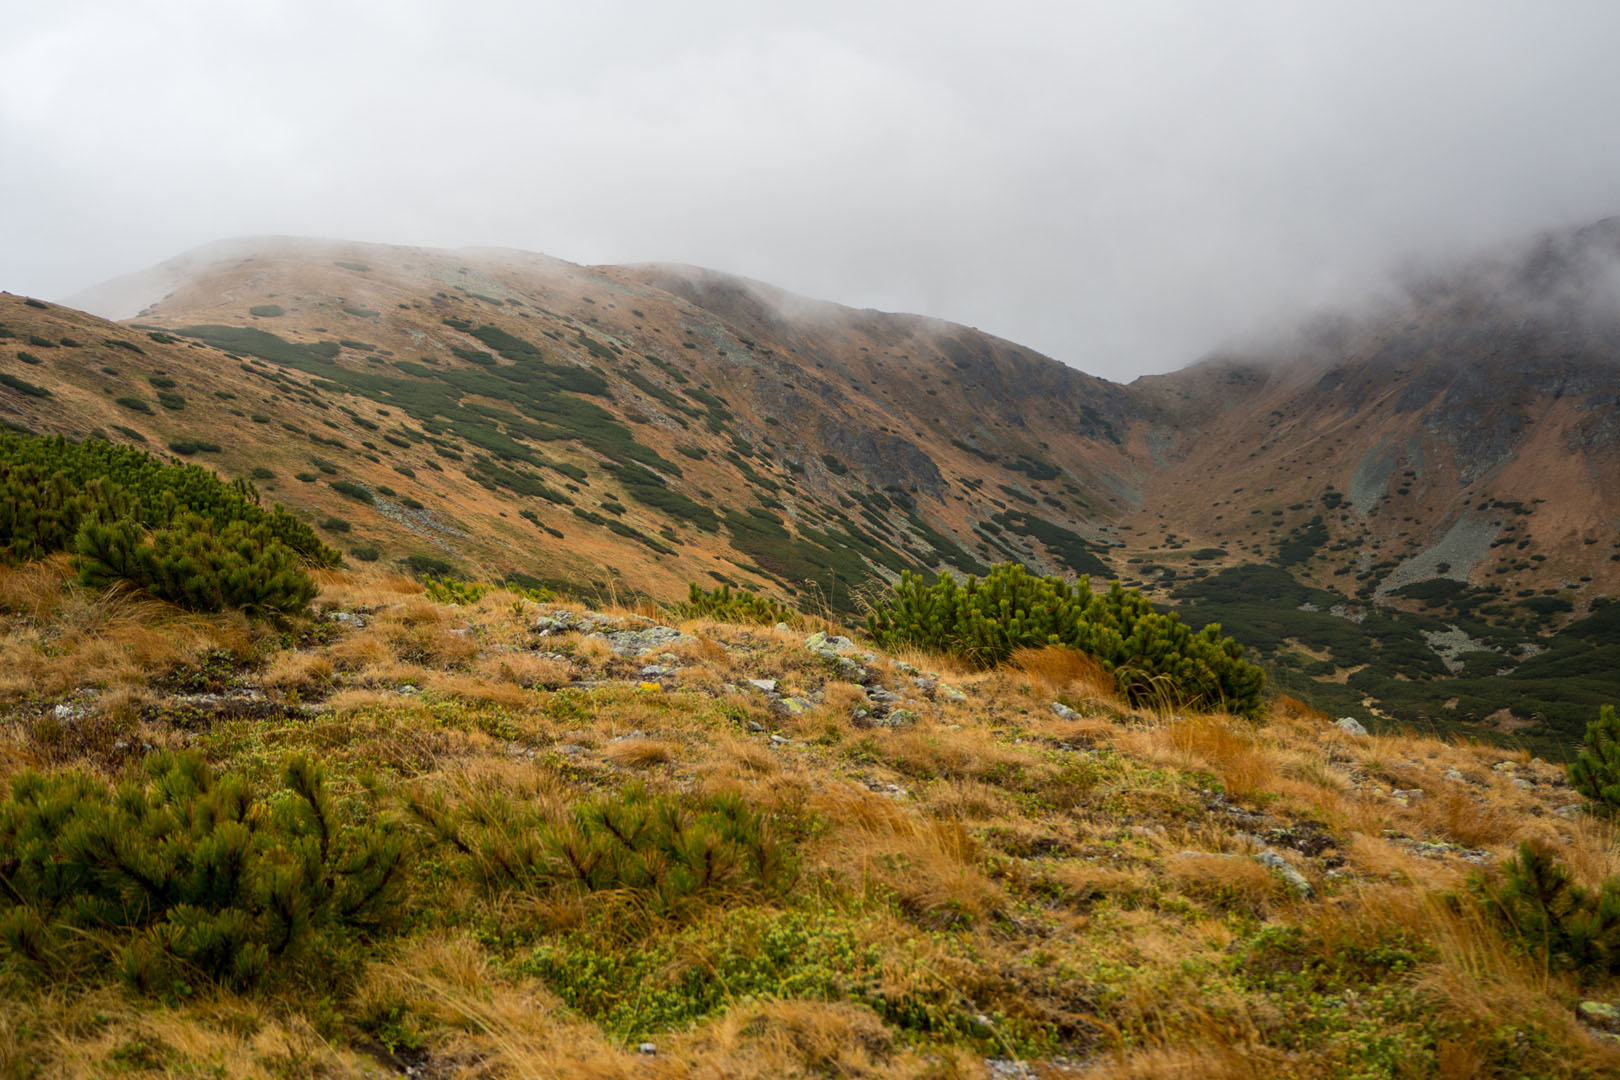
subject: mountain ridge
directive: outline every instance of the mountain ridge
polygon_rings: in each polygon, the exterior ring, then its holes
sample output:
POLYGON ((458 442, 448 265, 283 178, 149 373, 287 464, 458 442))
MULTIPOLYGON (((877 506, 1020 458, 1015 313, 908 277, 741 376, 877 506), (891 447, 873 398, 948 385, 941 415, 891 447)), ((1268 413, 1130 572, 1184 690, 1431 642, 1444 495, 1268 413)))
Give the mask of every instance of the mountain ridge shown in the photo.
MULTIPOLYGON (((590 267, 506 248, 455 251, 291 239, 223 242, 164 263, 168 291, 124 325, 5 299, 6 371, 54 391, 52 399, 5 391, 12 421, 41 430, 177 445, 235 475, 276 474, 258 482, 351 547, 452 574, 567 580, 673 599, 694 579, 765 589, 853 614, 863 588, 902 571, 980 573, 997 561, 1024 561, 1040 572, 1119 578, 1208 621, 1235 617, 1209 600, 1254 568, 1280 567, 1322 607, 1391 612, 1411 635, 1457 632, 1510 656, 1592 615, 1620 585, 1613 533, 1620 517, 1614 314, 1597 302, 1620 246, 1610 222, 1526 245, 1520 256, 1426 280, 1386 312, 1316 319, 1288 341, 1118 385, 1013 343, 948 321, 809 300, 742 277, 669 263, 590 267), (362 487, 370 501, 331 487, 339 479, 362 487), (187 385, 150 393, 184 369, 187 385)), ((1377 694, 1343 689, 1366 664, 1328 662, 1327 630, 1291 627, 1266 659, 1319 671, 1310 688, 1363 719, 1407 722, 1377 694)), ((1433 650, 1407 677, 1438 678, 1448 662, 1433 650)), ((1422 704, 1426 721, 1448 723, 1439 698, 1422 704)))

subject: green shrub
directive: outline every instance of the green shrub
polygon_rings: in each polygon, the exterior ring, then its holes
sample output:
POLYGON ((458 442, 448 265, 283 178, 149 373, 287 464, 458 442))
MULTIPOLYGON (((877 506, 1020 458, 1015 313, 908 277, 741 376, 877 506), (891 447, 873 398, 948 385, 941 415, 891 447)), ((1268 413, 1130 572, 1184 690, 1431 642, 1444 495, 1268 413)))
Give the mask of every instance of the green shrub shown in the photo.
POLYGON ((152 410, 150 405, 142 399, 132 396, 121 396, 115 398, 115 403, 129 410, 145 414, 151 414, 152 410))
POLYGON ((1021 563, 1002 563, 983 580, 970 577, 963 584, 947 573, 930 586, 909 571, 867 618, 870 635, 884 647, 912 645, 955 654, 987 667, 1004 662, 1016 649, 1060 643, 1093 655, 1115 679, 1119 689, 1132 703, 1221 709, 1249 717, 1258 712, 1264 676, 1260 668, 1242 661, 1243 649, 1212 624, 1195 633, 1174 614, 1161 614, 1136 590, 1124 590, 1117 581, 1104 596, 1093 595, 1087 576, 1073 586, 1057 577, 1031 576, 1021 563))
POLYGON ((19 351, 17 354, 17 359, 25 364, 34 365, 40 365, 42 362, 40 358, 33 354, 25 351, 19 351))
POLYGON ((319 480, 319 474, 306 471, 295 473, 295 478, 304 483, 313 483, 319 480))
POLYGON ((182 395, 161 390, 157 395, 158 401, 161 406, 172 411, 178 411, 184 409, 187 399, 182 395))
POLYGON ((130 583, 165 601, 196 610, 209 611, 238 608, 250 611, 289 613, 302 610, 319 590, 291 550, 274 538, 268 524, 233 521, 221 527, 197 515, 183 514, 169 527, 156 529, 148 542, 142 527, 124 517, 108 522, 85 520, 74 540, 75 562, 81 583, 93 588, 106 588, 119 583, 130 583))
POLYGON ((249 308, 250 314, 257 317, 279 317, 285 314, 285 309, 279 305, 269 304, 263 305, 255 305, 249 308))
POLYGON ((701 902, 785 896, 797 879, 797 863, 789 845, 778 840, 773 823, 735 792, 704 795, 651 793, 637 784, 573 806, 565 816, 549 819, 534 804, 516 804, 496 796, 476 796, 455 808, 426 794, 409 799, 410 811, 482 891, 489 895, 576 892, 629 901, 631 909, 660 916, 688 915, 701 902))
POLYGON ((1575 883, 1571 874, 1550 849, 1538 841, 1525 841, 1497 878, 1476 877, 1471 884, 1486 911, 1493 916, 1505 934, 1533 953, 1549 969, 1568 968, 1587 980, 1599 974, 1620 971, 1620 875, 1605 880, 1596 895, 1575 883))
POLYGON ((369 505, 374 504, 375 498, 372 492, 360 484, 349 480, 338 480, 329 482, 333 490, 344 496, 369 505))
POLYGON ((139 776, 114 790, 86 774, 21 773, 0 805, 0 882, 0 950, 19 966, 45 979, 86 966, 110 964, 136 991, 170 993, 198 975, 237 987, 250 986, 284 968, 321 970, 343 938, 393 924, 407 876, 403 831, 375 816, 336 806, 321 768, 301 756, 286 763, 279 791, 263 799, 239 776, 215 776, 198 754, 186 752, 148 757, 139 776))
POLYGON ((366 544, 352 547, 349 552, 357 559, 363 562, 375 562, 380 558, 381 552, 379 548, 373 545, 366 544))
POLYGON ((219 444, 201 440, 189 439, 173 441, 168 444, 169 448, 172 452, 182 456, 190 456, 199 452, 220 452, 221 448, 219 444))
POLYGON ((1609 813, 1620 811, 1620 719, 1614 706, 1605 706, 1600 709, 1598 718, 1588 723, 1583 747, 1574 761, 1567 766, 1568 779, 1572 787, 1597 807, 1609 813))
POLYGON ((162 375, 154 374, 148 376, 147 380, 149 384, 158 389, 163 390, 173 389, 178 383, 173 378, 162 375))
POLYGON ((279 506, 263 510, 256 490, 245 479, 227 483, 209 470, 193 465, 164 462, 132 447, 95 440, 74 443, 60 437, 40 437, 0 432, 0 558, 16 561, 38 558, 56 551, 77 551, 85 528, 117 526, 131 535, 134 546, 144 545, 147 532, 161 529, 171 539, 180 532, 201 530, 204 547, 229 546, 256 569, 240 567, 237 557, 219 550, 209 557, 213 563, 243 575, 239 592, 271 564, 307 562, 319 566, 335 565, 339 554, 324 545, 310 528, 279 506))
POLYGON ((255 480, 272 480, 276 478, 276 474, 271 470, 262 466, 255 466, 251 471, 251 477, 255 480))
POLYGON ((723 584, 708 592, 696 583, 690 583, 688 600, 674 606, 674 613, 685 618, 703 618, 723 622, 771 625, 781 622, 794 626, 802 626, 803 621, 800 615, 779 600, 744 589, 733 590, 729 585, 723 584))
POLYGON ((344 519, 335 516, 324 519, 320 524, 321 528, 329 531, 347 533, 352 530, 352 524, 344 519))
POLYGON ((404 565, 415 576, 426 578, 430 577, 447 578, 455 576, 458 570, 452 563, 442 558, 421 553, 413 553, 405 557, 404 565))
POLYGON ((742 999, 797 998, 822 1001, 861 1000, 882 1011, 883 1001, 868 996, 876 994, 883 957, 877 946, 861 941, 858 924, 821 912, 774 912, 744 907, 719 920, 652 937, 642 948, 624 949, 580 931, 541 945, 519 964, 522 970, 543 979, 569 1007, 626 1040, 687 1027, 742 999), (681 956, 703 955, 702 965, 681 963, 681 956))
POLYGON ((45 388, 28 382, 6 372, 0 372, 0 384, 10 388, 28 397, 43 398, 52 396, 51 391, 45 388))
POLYGON ((463 606, 475 603, 498 587, 490 584, 477 582, 466 582, 447 577, 429 577, 424 583, 426 596, 435 602, 463 606))

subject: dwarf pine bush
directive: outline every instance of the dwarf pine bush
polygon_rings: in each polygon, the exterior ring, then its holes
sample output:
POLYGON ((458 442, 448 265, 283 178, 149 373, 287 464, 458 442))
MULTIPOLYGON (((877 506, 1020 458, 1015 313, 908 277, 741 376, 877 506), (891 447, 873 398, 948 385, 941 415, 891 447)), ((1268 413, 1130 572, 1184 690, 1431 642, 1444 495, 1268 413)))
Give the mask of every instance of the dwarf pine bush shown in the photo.
POLYGON ((711 591, 706 591, 696 583, 690 583, 688 600, 674 606, 673 610, 678 616, 686 618, 704 618, 722 622, 773 625, 780 622, 795 626, 803 624, 799 614, 779 600, 744 589, 735 590, 723 583, 711 591))
POLYGON ((868 616, 868 631, 882 647, 914 646, 956 654, 989 668, 1005 661, 1018 648, 1065 644, 1095 657, 1114 678, 1121 692, 1134 703, 1214 708, 1251 716, 1259 709, 1264 672, 1243 660, 1243 650, 1214 623, 1194 633, 1173 613, 1158 613, 1138 590, 1124 590, 1116 581, 1106 594, 1093 595, 1087 576, 1072 585, 1060 578, 1032 576, 1021 563, 1003 563, 982 580, 970 577, 963 583, 947 573, 930 586, 908 572, 868 616))
POLYGON ((214 775, 200 755, 159 753, 146 760, 141 777, 116 789, 81 773, 17 775, 0 807, 0 952, 42 978, 109 961, 133 989, 161 994, 198 975, 237 987, 251 986, 282 966, 324 962, 323 953, 345 936, 379 931, 395 922, 406 876, 405 832, 376 817, 339 812, 320 767, 299 756, 286 763, 280 792, 263 799, 240 777, 214 775))
POLYGON ((1485 910, 1494 917, 1504 932, 1540 958, 1549 969, 1570 968, 1586 979, 1620 970, 1620 875, 1606 879, 1596 893, 1578 885, 1570 872, 1543 843, 1524 841, 1516 857, 1505 865, 1499 879, 1476 878, 1472 884, 1485 910))
POLYGON ((181 606, 210 611, 230 607, 279 612, 301 610, 316 592, 304 565, 333 566, 341 558, 306 525, 279 506, 264 511, 250 481, 227 482, 201 467, 165 463, 129 447, 0 433, 0 560, 25 561, 62 551, 73 552, 82 582, 98 588, 125 582, 181 606))
POLYGON ((1574 761, 1567 766, 1568 779, 1572 787, 1597 807, 1611 813, 1620 811, 1620 719, 1614 706, 1605 706, 1600 709, 1598 718, 1588 723, 1582 749, 1574 761))
POLYGON ((656 794, 635 786, 576 805, 566 817, 548 820, 535 807, 482 793, 454 806, 423 794, 408 797, 408 809, 440 846, 459 856, 462 868, 486 894, 519 893, 533 894, 564 890, 629 897, 638 911, 676 917, 700 902, 740 895, 784 896, 796 879, 796 862, 767 819, 736 793, 696 796, 656 794))

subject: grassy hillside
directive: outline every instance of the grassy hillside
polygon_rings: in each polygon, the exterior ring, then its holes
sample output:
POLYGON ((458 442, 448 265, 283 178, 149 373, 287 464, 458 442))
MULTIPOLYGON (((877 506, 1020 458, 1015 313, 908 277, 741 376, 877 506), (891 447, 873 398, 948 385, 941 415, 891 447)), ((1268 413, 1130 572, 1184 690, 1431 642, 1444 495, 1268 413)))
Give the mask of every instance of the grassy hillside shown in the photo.
POLYGON ((11 838, 0 962, 0 1076, 52 1076, 983 1076, 1216 1077, 1601 1076, 1620 1070, 1620 1048, 1576 1019, 1580 1001, 1620 995, 1614 974, 1550 965, 1484 906, 1520 841, 1540 841, 1589 886, 1620 872, 1616 825, 1580 812, 1560 769, 1520 752, 1433 738, 1352 736, 1299 702, 1281 698, 1254 720, 1130 708, 1084 656, 1047 648, 987 672, 929 654, 888 655, 799 629, 689 619, 651 606, 605 609, 507 591, 425 586, 377 567, 321 571, 312 614, 273 621, 188 612, 126 592, 85 590, 57 556, 0 570, 0 828, 11 838))
POLYGON ((356 565, 568 589, 604 602, 679 599, 692 581, 772 591, 802 610, 859 619, 871 594, 904 573, 974 575, 1003 560, 1102 583, 1114 578, 1240 634, 1296 696, 1382 729, 1477 732, 1555 759, 1569 754, 1594 703, 1615 698, 1617 631, 1605 608, 1620 587, 1620 504, 1607 323, 1516 312, 1466 277, 1406 305, 1307 332, 1275 354, 1229 357, 1121 388, 1001 340, 948 322, 824 305, 730 276, 684 267, 579 267, 534 255, 270 241, 198 266, 126 325, 36 301, 0 295, 0 419, 30 431, 106 438, 249 480, 356 565))

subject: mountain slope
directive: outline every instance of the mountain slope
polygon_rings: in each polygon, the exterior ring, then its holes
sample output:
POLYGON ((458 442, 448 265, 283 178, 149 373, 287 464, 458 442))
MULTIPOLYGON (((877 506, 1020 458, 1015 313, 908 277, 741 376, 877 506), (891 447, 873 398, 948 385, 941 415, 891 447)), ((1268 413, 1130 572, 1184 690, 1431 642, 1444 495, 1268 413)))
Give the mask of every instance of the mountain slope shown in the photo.
POLYGON ((419 572, 563 583, 602 594, 680 596, 690 581, 742 583, 846 615, 859 611, 861 589, 903 571, 974 573, 1009 558, 1048 572, 1123 578, 1248 642, 1282 686, 1364 720, 1517 731, 1545 753, 1563 754, 1594 703, 1615 697, 1605 599, 1620 588, 1620 461, 1615 448, 1618 227, 1603 222, 1417 282, 1398 305, 1316 322, 1285 342, 1119 387, 965 326, 811 301, 729 275, 679 266, 584 267, 505 249, 458 252, 280 239, 216 244, 88 298, 135 319, 116 325, 73 310, 0 296, 0 371, 52 395, 0 388, 8 420, 30 429, 137 441, 207 462, 291 506, 355 559, 384 557, 419 572))

